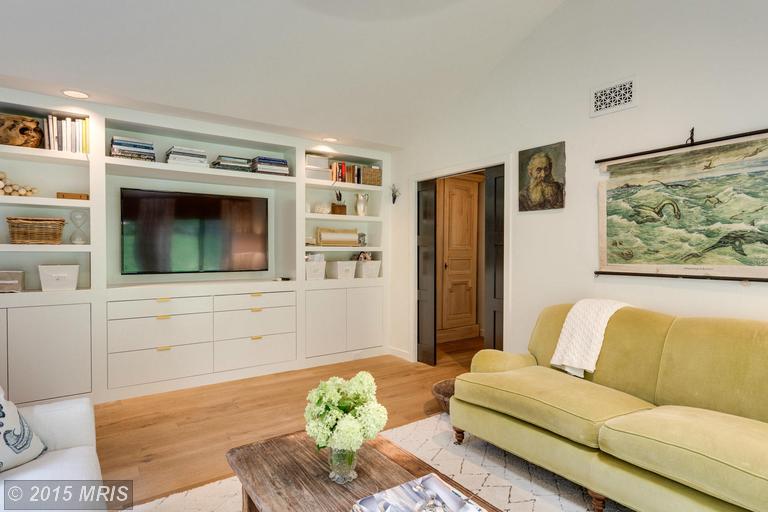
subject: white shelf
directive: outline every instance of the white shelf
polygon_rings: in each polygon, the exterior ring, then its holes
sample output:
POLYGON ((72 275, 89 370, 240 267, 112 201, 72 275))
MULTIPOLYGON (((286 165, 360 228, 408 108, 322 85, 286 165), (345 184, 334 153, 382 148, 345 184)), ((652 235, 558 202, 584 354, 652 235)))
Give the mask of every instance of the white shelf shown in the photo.
POLYGON ((4 145, 0 145, 0 159, 12 159, 37 162, 88 166, 88 159, 86 154, 51 150, 47 149, 33 148, 4 145))
POLYGON ((106 174, 111 175, 156 179, 235 185, 254 185, 262 183, 296 184, 296 178, 292 176, 273 175, 261 173, 252 173, 240 171, 220 170, 212 168, 136 160, 114 157, 106 157, 106 174))
POLYGON ((311 280, 305 281, 305 289, 309 290, 318 289, 349 288, 353 288, 377 286, 384 286, 385 282, 384 278, 368 278, 342 279, 333 279, 311 280))
POLYGON ((307 213, 305 216, 306 219, 311 220, 343 221, 350 222, 382 222, 382 218, 378 216, 368 216, 346 215, 323 214, 313 213, 307 213))
POLYGON ((323 246, 317 246, 305 245, 305 252, 381 252, 384 250, 380 247, 376 246, 351 246, 345 247, 323 246))
POLYGON ((93 205, 90 200, 79 200, 52 198, 32 196, 13 196, 5 195, 0 197, 0 206, 5 205, 21 206, 40 207, 82 208, 89 208, 93 205))
POLYGON ((61 244, 60 245, 46 244, 0 244, 0 252, 42 252, 87 253, 92 251, 92 245, 87 245, 61 244))
POLYGON ((305 182, 308 187, 332 189, 349 190, 376 191, 382 191, 382 186, 377 186, 343 182, 334 182, 330 180, 314 179, 307 178, 305 182))

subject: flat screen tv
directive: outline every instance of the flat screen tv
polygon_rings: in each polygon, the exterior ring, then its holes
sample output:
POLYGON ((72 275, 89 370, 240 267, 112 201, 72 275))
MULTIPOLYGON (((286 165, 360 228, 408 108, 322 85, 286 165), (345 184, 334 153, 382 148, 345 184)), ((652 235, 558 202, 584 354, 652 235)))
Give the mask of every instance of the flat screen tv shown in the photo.
POLYGON ((139 274, 268 271, 268 198, 228 196, 131 189, 121 189, 121 271, 123 275, 139 274))

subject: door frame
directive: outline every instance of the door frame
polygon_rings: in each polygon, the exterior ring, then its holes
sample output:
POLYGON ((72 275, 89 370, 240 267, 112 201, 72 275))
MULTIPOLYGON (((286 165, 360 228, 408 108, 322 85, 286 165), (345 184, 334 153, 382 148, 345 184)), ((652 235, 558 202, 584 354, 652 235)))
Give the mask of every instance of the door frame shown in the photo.
POLYGON ((513 170, 517 170, 516 155, 509 153, 489 157, 475 161, 448 167, 440 168, 410 176, 407 184, 410 200, 409 208, 410 212, 409 230, 410 248, 409 258, 412 263, 408 268, 411 303, 409 308, 411 341, 409 345, 409 357, 411 361, 417 361, 418 324, 417 301, 418 286, 417 275, 417 221, 418 203, 417 186, 420 181, 447 177, 474 172, 490 167, 502 165, 505 173, 504 188, 504 262, 503 266, 504 278, 504 302, 503 327, 505 334, 510 332, 507 323, 512 311, 511 302, 512 291, 511 286, 511 241, 513 237, 513 224, 510 220, 512 209, 512 201, 514 196, 513 183, 517 186, 517 180, 509 179, 513 170))

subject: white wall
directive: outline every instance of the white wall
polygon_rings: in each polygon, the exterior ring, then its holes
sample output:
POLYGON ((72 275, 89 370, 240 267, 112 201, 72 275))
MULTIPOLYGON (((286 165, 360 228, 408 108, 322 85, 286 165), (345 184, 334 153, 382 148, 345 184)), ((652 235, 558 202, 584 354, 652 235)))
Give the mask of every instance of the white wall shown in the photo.
POLYGON ((609 297, 672 314, 768 318, 768 284, 630 277, 593 277, 598 264, 597 239, 597 184, 600 177, 594 159, 684 142, 690 127, 695 124, 698 140, 768 127, 768 66, 764 66, 768 35, 765 29, 768 1, 665 0, 572 0, 561 5, 524 44, 517 46, 491 77, 478 77, 476 87, 436 113, 429 121, 414 129, 411 146, 395 156, 395 181, 404 191, 393 212, 393 269, 403 269, 393 282, 392 319, 400 319, 392 330, 393 345, 412 351, 415 346, 414 277, 415 253, 413 181, 415 176, 434 176, 442 171, 467 169, 508 159, 508 198, 517 198, 517 151, 565 139, 567 156, 566 206, 564 210, 518 213, 516 202, 507 203, 508 258, 508 282, 505 350, 523 351, 537 314, 545 305, 578 300, 583 297, 609 297), (591 87, 634 75, 638 80, 640 105, 635 109, 598 118, 588 117, 588 98, 591 87))

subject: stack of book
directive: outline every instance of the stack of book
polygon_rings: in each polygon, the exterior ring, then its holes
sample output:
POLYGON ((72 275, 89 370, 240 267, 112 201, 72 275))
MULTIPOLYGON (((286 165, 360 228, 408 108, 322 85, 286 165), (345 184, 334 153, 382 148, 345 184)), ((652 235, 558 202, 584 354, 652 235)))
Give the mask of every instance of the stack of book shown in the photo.
POLYGON ((305 158, 305 169, 307 178, 327 180, 331 179, 330 172, 330 165, 328 157, 319 155, 307 154, 305 158))
POLYGON ((208 167, 207 153, 204 150, 193 148, 179 146, 173 145, 166 153, 166 159, 167 163, 174 163, 188 165, 194 165, 208 167))
POLYGON ((284 175, 289 175, 290 171, 288 161, 284 159, 261 156, 256 156, 251 162, 251 170, 255 172, 284 175))
POLYGON ((242 171, 247 172, 251 172, 251 160, 246 158, 233 157, 220 155, 218 158, 211 163, 211 167, 219 169, 242 171))
POLYGON ((60 119, 53 115, 48 115, 46 119, 43 119, 44 148, 47 149, 80 153, 87 153, 89 150, 88 139, 88 133, 89 119, 74 119, 70 118, 60 119))
POLYGON ((112 138, 110 155, 117 157, 141 160, 152 161, 156 160, 153 143, 121 136, 113 136, 112 138))

